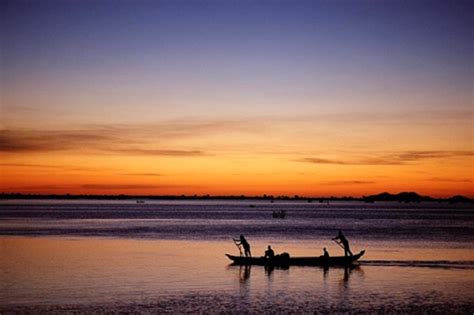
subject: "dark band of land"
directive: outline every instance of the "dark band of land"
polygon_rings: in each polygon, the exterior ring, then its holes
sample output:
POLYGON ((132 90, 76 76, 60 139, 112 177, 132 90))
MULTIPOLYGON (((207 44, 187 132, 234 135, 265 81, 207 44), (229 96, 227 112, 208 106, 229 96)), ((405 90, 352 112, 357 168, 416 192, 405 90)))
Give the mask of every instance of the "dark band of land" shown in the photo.
POLYGON ((123 194, 109 195, 85 194, 35 194, 13 193, 0 193, 0 200, 23 199, 46 199, 69 200, 267 200, 271 201, 278 200, 288 200, 314 202, 341 201, 360 201, 369 203, 383 201, 389 201, 409 203, 430 202, 468 203, 474 203, 474 199, 461 195, 457 195, 447 198, 436 198, 428 196, 422 196, 415 192, 403 192, 395 194, 385 192, 379 194, 360 197, 353 197, 349 196, 339 197, 332 196, 328 197, 312 197, 295 195, 291 196, 282 195, 278 196, 268 195, 253 196, 239 195, 127 195, 123 194))

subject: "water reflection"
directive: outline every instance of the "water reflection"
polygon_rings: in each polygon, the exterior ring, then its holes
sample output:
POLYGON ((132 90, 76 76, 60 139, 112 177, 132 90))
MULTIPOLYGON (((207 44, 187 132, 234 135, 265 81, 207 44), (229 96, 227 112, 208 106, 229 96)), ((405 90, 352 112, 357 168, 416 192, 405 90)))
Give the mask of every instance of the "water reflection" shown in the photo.
MULTIPOLYGON (((255 268, 263 271, 263 273, 267 276, 268 280, 271 280, 275 270, 280 271, 287 271, 291 269, 295 269, 304 270, 313 269, 322 272, 322 276, 324 284, 329 281, 328 276, 331 271, 333 271, 338 274, 343 270, 343 274, 339 281, 339 286, 344 288, 348 288, 351 276, 354 272, 358 273, 361 278, 365 277, 363 269, 360 265, 355 265, 347 267, 303 267, 298 266, 288 267, 277 267, 269 265, 270 266, 256 266, 255 268)), ((241 284, 247 283, 251 276, 252 265, 240 265, 228 264, 227 269, 232 271, 238 269, 238 279, 241 284)))
POLYGON ((269 278, 271 277, 273 270, 274 272, 275 267, 270 265, 271 266, 265 266, 264 268, 266 273, 269 278))
POLYGON ((345 268, 344 269, 344 275, 342 281, 340 281, 341 285, 345 287, 343 288, 347 288, 347 287, 349 280, 351 274, 353 269, 357 268, 355 267, 347 267, 345 268))
POLYGON ((240 283, 244 283, 249 279, 252 265, 246 265, 244 266, 240 266, 239 271, 239 279, 240 283))
MULTIPOLYGON (((297 311, 287 307, 294 305, 310 303, 308 307, 322 310, 326 309, 343 310, 349 310, 353 308, 355 302, 363 290, 362 283, 366 281, 363 267, 357 265, 349 267, 308 267, 294 266, 283 268, 272 266, 241 266, 232 264, 227 266, 226 270, 233 275, 234 279, 238 278, 240 288, 238 298, 241 303, 251 305, 257 301, 264 306, 282 307, 287 311, 297 311)), ((277 310, 271 309, 271 313, 277 310)))
MULTIPOLYGON (((389 309, 401 313, 461 313, 472 314, 474 285, 472 269, 448 267, 462 264, 443 263, 444 268, 427 268, 425 262, 420 266, 410 261, 406 266, 399 263, 381 264, 379 260, 353 268, 291 267, 287 269, 256 266, 232 266, 224 256, 228 243, 167 240, 153 241, 79 238, 75 239, 49 238, 0 238, 0 272, 2 279, 0 294, 0 313, 18 307, 18 311, 25 309, 33 313, 48 309, 66 309, 78 313, 101 313, 106 309, 127 313, 225 313, 232 309, 237 313, 375 313, 389 309), (105 309, 95 309, 96 305, 104 305, 105 309)), ((299 248, 294 245, 295 251, 309 252, 305 244, 299 248)), ((280 247, 289 248, 292 244, 285 244, 280 247)), ((261 249, 268 242, 261 241, 261 249)))

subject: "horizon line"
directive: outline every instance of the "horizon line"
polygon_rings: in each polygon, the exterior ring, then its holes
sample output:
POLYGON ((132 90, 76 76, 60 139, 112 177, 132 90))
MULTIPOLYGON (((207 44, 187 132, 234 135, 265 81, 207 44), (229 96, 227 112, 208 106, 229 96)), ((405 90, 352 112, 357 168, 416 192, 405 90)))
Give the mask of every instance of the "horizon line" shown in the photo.
POLYGON ((21 199, 21 197, 55 198, 76 199, 135 199, 139 198, 146 199, 207 199, 243 199, 282 200, 356 200, 372 200, 376 197, 379 197, 384 195, 392 197, 403 197, 399 195, 405 195, 409 194, 421 201, 439 201, 455 199, 460 197, 474 201, 473 196, 455 194, 449 197, 433 197, 429 195, 422 195, 416 192, 410 191, 403 191, 396 193, 384 192, 369 195, 357 196, 345 195, 347 196, 312 196, 293 194, 295 195, 276 195, 266 194, 256 195, 234 194, 225 195, 197 194, 166 194, 162 195, 150 194, 75 194, 68 193, 64 194, 31 193, 11 192, 0 192, 0 199, 8 199, 8 197, 15 199, 21 199))

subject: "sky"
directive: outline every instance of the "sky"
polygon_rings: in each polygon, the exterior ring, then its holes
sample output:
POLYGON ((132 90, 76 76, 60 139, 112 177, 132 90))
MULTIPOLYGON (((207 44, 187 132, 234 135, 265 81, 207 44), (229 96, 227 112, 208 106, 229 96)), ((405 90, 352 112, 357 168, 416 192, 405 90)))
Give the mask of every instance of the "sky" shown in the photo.
POLYGON ((443 197, 459 194, 474 197, 474 73, 474 4, 470 1, 246 1, 113 1, 109 0, 7 1, 1 3, 0 33, 1 37, 0 192, 98 194, 166 194, 346 196, 360 196, 383 192, 417 191, 422 194, 443 197))

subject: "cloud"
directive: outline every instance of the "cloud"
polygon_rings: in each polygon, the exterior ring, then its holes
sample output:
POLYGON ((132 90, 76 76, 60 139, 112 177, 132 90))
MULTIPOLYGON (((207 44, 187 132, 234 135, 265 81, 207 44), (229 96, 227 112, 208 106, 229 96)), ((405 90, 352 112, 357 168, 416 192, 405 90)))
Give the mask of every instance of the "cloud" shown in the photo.
POLYGON ((427 179, 429 181, 447 182, 458 183, 471 183, 474 181, 470 179, 459 179, 440 177, 432 177, 427 179))
POLYGON ((405 151, 397 153, 386 155, 376 158, 369 158, 362 162, 362 163, 374 165, 395 165, 410 164, 411 162, 415 162, 430 159, 449 159, 453 158, 474 156, 474 152, 470 151, 448 151, 439 150, 435 151, 405 151))
POLYGON ((119 149, 117 150, 109 150, 107 151, 117 153, 123 155, 144 155, 167 156, 184 157, 187 156, 196 156, 207 155, 203 151, 197 150, 177 150, 143 149, 119 149))
POLYGON ((0 166, 5 167, 17 167, 36 168, 57 169, 61 169, 64 167, 60 166, 52 165, 41 164, 37 164, 19 163, 0 163, 0 166))
POLYGON ((335 159, 317 158, 313 157, 309 157, 307 158, 303 158, 296 161, 305 162, 316 164, 332 164, 345 165, 352 164, 351 162, 347 162, 335 159))
POLYGON ((192 137, 211 135, 218 133, 238 132, 241 133, 254 133, 262 131, 262 125, 254 119, 221 119, 219 120, 181 120, 169 121, 152 124, 125 126, 125 128, 130 128, 141 133, 157 137, 164 137, 173 139, 194 138, 192 137))
MULTIPOLYGON (((449 119, 450 124, 464 124, 472 118, 472 112, 468 111, 460 112, 424 112, 419 115, 404 113, 346 113, 275 116, 271 115, 247 118, 229 119, 187 119, 162 121, 157 123, 117 124, 92 124, 72 125, 66 128, 53 130, 38 128, 25 129, 13 128, 0 130, 0 152, 11 153, 26 153, 60 151, 92 152, 98 154, 136 155, 192 157, 212 154, 198 147, 183 147, 183 143, 204 143, 211 144, 215 151, 248 151, 254 137, 257 144, 252 147, 254 153, 256 149, 263 154, 297 153, 300 148, 295 148, 287 141, 267 141, 262 139, 288 139, 284 137, 293 137, 299 144, 300 138, 315 136, 321 138, 331 136, 332 127, 335 123, 352 124, 357 127, 375 123, 383 125, 390 124, 402 125, 413 124, 410 119, 417 119, 416 124, 436 122, 435 126, 440 126, 449 119), (216 135, 222 138, 233 140, 216 142, 216 135), (315 134, 308 135, 308 131, 315 134)), ((334 159, 310 156, 300 160, 308 163, 350 165, 358 164, 387 165, 402 164, 423 159, 443 157, 449 151, 405 151, 398 154, 381 155, 354 160, 334 159)))
POLYGON ((20 163, 0 163, 0 167, 8 167, 31 168, 51 170, 72 171, 95 171, 114 170, 116 170, 112 168, 100 167, 101 168, 95 167, 85 167, 79 166, 57 165, 40 164, 20 163))
POLYGON ((151 134, 153 134, 156 140, 156 134, 160 134, 159 130, 155 133, 145 128, 141 129, 135 126, 129 127, 118 126, 107 126, 91 127, 91 129, 71 130, 0 130, 0 152, 9 153, 29 153, 36 152, 69 151, 94 152, 96 154, 144 155, 165 156, 176 156, 180 157, 205 155, 206 153, 201 150, 192 149, 188 150, 184 150, 171 148, 162 148, 150 149, 149 146, 160 146, 156 143, 150 144, 151 134))
POLYGON ((157 189, 180 188, 187 188, 194 187, 196 186, 180 185, 154 185, 134 184, 85 184, 79 186, 84 189, 107 190, 119 190, 124 189, 122 190, 139 189, 157 189))
MULTIPOLYGON (((54 185, 48 184, 44 184, 46 185, 31 185, 23 186, 12 188, 6 188, 5 191, 11 191, 30 190, 57 190, 64 189, 66 186, 54 185)), ((71 186, 67 186, 69 188, 71 186)))
POLYGON ((156 177, 160 177, 165 176, 165 175, 158 173, 123 173, 119 175, 134 176, 143 176, 156 177))
POLYGON ((296 160, 302 162, 317 164, 351 165, 405 165, 429 159, 448 159, 462 157, 469 157, 474 156, 474 151, 446 151, 438 150, 436 151, 405 151, 377 156, 372 156, 359 158, 348 160, 331 159, 315 157, 308 157, 296 160))
POLYGON ((186 185, 160 184, 93 184, 71 185, 46 184, 44 185, 30 185, 15 187, 10 187, 5 189, 5 191, 45 191, 43 190, 52 191, 62 191, 66 190, 77 191, 81 189, 86 190, 102 190, 106 191, 111 190, 119 191, 147 189, 179 189, 196 188, 200 186, 186 185))
POLYGON ((115 141, 114 137, 110 134, 104 133, 99 130, 56 131, 45 130, 0 130, 0 152, 31 152, 52 151, 76 149, 94 145, 94 144, 115 141))
POLYGON ((439 158, 444 158, 472 156, 474 155, 474 152, 470 151, 406 151, 393 155, 393 158, 400 161, 413 161, 426 159, 439 158))
POLYGON ((263 127, 260 120, 241 120, 223 119, 221 120, 180 120, 141 124, 108 124, 74 125, 69 129, 23 129, 13 128, 0 130, 0 152, 13 153, 47 152, 56 151, 70 151, 93 152, 97 154, 116 154, 168 156, 199 156, 209 154, 197 148, 178 148, 169 142, 182 144, 183 140, 200 138, 231 133, 247 133, 254 134, 262 132, 263 127))
POLYGON ((324 185, 364 185, 376 183, 374 181, 370 181, 354 180, 350 180, 346 181, 342 180, 343 181, 333 181, 323 182, 324 185))

